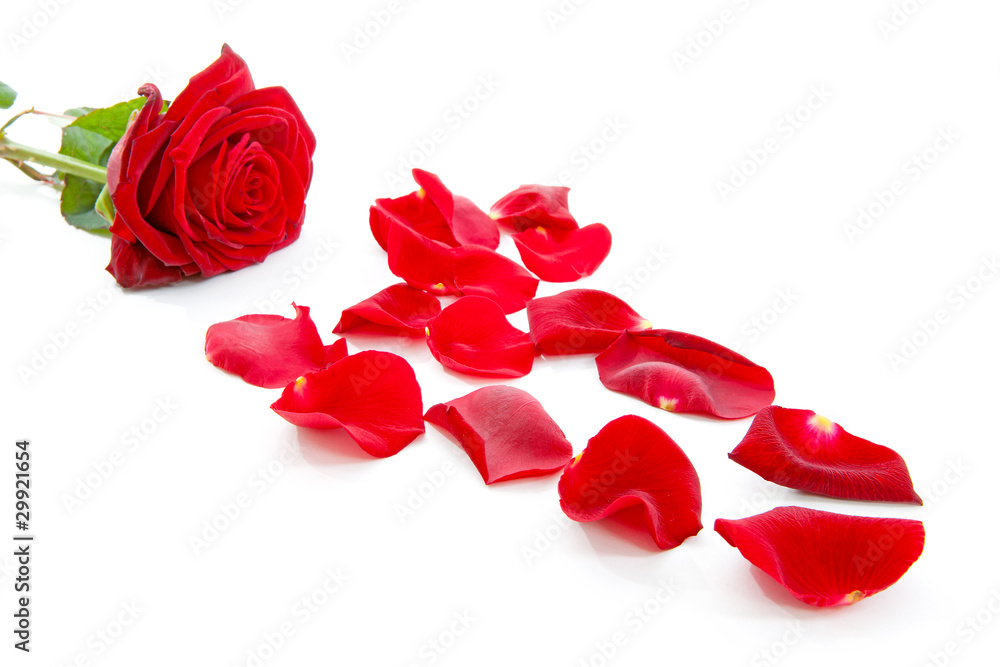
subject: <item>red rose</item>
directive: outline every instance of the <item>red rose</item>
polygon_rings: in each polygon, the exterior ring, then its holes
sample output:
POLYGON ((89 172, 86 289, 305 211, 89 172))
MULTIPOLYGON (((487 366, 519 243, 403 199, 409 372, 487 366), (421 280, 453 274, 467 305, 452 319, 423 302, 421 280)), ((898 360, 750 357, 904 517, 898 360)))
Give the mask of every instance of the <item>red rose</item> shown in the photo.
POLYGON ((149 83, 138 90, 147 100, 113 151, 108 163, 108 185, 115 208, 111 261, 107 269, 123 287, 163 285, 194 275, 212 276, 263 261, 270 253, 289 244, 298 238, 305 211, 304 201, 311 179, 315 138, 290 94, 282 87, 256 89, 245 62, 226 45, 219 59, 194 77, 163 114, 161 92, 149 83))

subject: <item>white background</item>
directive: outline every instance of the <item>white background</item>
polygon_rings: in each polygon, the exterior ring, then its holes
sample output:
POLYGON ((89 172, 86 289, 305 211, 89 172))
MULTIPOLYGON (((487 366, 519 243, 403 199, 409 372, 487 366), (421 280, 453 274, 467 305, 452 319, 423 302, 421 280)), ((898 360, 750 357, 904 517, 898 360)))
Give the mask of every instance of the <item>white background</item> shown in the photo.
MULTIPOLYGON (((14 109, 104 105, 129 98, 140 83, 153 80, 170 99, 229 42, 248 62, 257 84, 288 87, 319 138, 302 240, 256 267, 204 281, 125 294, 104 271, 110 243, 64 224, 53 194, 0 164, 0 267, 4 288, 0 537, 12 532, 13 441, 31 438, 34 476, 33 653, 12 650, 12 548, 0 548, 2 664, 243 665, 284 622, 294 632, 263 665, 587 665, 712 664, 861 665, 988 664, 998 653, 1000 575, 996 568, 997 285, 985 262, 997 252, 998 47, 996 2, 909 2, 897 29, 885 35, 891 1, 670 3, 591 0, 554 25, 558 2, 411 0, 350 60, 342 49, 389 2, 211 1, 160 3, 8 0, 3 11, 0 78, 22 93, 14 109), (563 180, 572 186, 571 209, 582 224, 603 221, 614 234, 613 254, 585 286, 617 292, 657 326, 692 332, 740 349, 775 375, 778 405, 812 409, 905 456, 925 507, 852 503, 809 496, 767 484, 725 457, 750 426, 665 413, 602 387, 590 356, 542 361, 516 385, 536 395, 579 450, 607 421, 629 412, 652 419, 683 447, 700 473, 706 529, 673 551, 658 552, 647 538, 600 524, 570 524, 559 511, 555 476, 487 487, 459 448, 433 428, 394 458, 372 461, 344 436, 298 431, 268 410, 279 392, 249 386, 204 361, 204 331, 214 322, 265 310, 291 316, 291 300, 310 306, 327 343, 341 310, 395 281, 367 227, 370 201, 412 189, 385 176, 413 158, 484 208, 521 183, 563 180), (925 521, 928 542, 923 556, 897 585, 852 607, 820 610, 804 606, 751 566, 710 528, 716 518, 749 515, 784 504, 925 521), (197 555, 189 542, 242 493, 251 504, 197 555), (898 178, 905 190, 853 242, 845 230, 898 178), (117 449, 124 459, 88 498, 69 510, 65 500, 117 449), (717 187, 764 145, 778 149, 724 201, 717 187), (348 580, 307 618, 295 606, 339 570, 348 580), (397 510, 420 491, 429 497, 403 522, 397 510), (116 621, 132 603, 142 611, 119 635, 116 621), (599 650, 618 633, 626 640, 608 661, 599 650), (932 337, 918 333, 939 309, 945 316, 932 337), (21 375, 43 349, 50 354, 36 376, 21 375), (699 38, 704 46, 686 65, 675 58, 699 38), (151 421, 159 400, 175 406, 162 424, 151 421), (79 332, 55 352, 48 346, 73 324, 79 332), (891 362, 914 337, 919 347, 904 364, 891 362), (474 621, 457 638, 449 630, 463 613, 474 621), (948 127, 956 138, 940 153, 933 142, 948 127), (133 427, 147 432, 133 451, 124 438, 133 427), (432 155, 415 153, 441 127, 432 155), (912 170, 926 149, 934 164, 912 170), (954 290, 981 287, 969 300, 954 290)), ((426 408, 484 383, 444 372, 422 345, 368 338, 350 345, 399 351, 415 366, 426 408)), ((59 130, 36 118, 15 126, 14 138, 56 148, 59 130)), ((540 295, 571 287, 543 283, 540 295)))

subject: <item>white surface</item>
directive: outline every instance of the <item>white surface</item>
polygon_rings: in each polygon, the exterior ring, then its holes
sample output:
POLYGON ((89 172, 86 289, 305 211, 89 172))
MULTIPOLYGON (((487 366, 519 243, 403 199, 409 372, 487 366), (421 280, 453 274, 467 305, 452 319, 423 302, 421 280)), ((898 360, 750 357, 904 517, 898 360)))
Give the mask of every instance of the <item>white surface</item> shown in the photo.
MULTIPOLYGON (((387 3, 244 2, 219 17, 220 2, 68 2, 15 54, 9 40, 45 3, 11 0, 4 7, 0 78, 22 93, 15 108, 108 104, 153 78, 170 98, 228 42, 247 60, 258 85, 284 84, 295 96, 319 138, 303 238, 262 265, 233 274, 158 290, 122 293, 104 271, 109 243, 63 224, 55 201, 9 166, 0 170, 0 269, 5 287, 1 513, 10 516, 13 440, 28 436, 34 449, 34 650, 29 657, 11 649, 11 549, 2 547, 3 664, 239 665, 286 621, 294 633, 265 665, 602 665, 598 646, 621 632, 626 642, 606 664, 924 665, 933 653, 949 664, 984 665, 997 655, 1000 620, 987 609, 974 630, 966 619, 1000 600, 996 531, 997 279, 960 307, 953 291, 1000 249, 997 227, 998 58, 995 2, 927 3, 885 40, 877 24, 893 12, 892 2, 726 3, 587 2, 553 30, 545 15, 560 4, 518 0, 489 4, 439 0, 405 1, 387 27, 349 63, 339 46, 387 3), (725 458, 749 425, 670 415, 602 388, 590 357, 542 361, 517 385, 536 395, 579 450, 607 421, 628 412, 648 417, 671 434, 695 463, 703 484, 705 530, 672 552, 660 553, 603 525, 569 524, 558 509, 555 477, 485 487, 461 451, 434 429, 389 460, 369 460, 347 439, 299 432, 267 409, 279 392, 252 387, 206 363, 201 346, 209 324, 266 308, 290 316, 290 301, 309 305, 327 342, 340 310, 395 281, 367 228, 367 207, 374 198, 405 193, 410 184, 390 186, 384 177, 438 127, 446 138, 422 164, 483 207, 521 183, 570 178, 572 211, 582 223, 603 221, 614 233, 613 254, 585 286, 617 291, 656 325, 696 333, 741 349, 775 375, 779 405, 814 409, 906 457, 925 507, 825 501, 770 485, 725 458), (858 514, 920 518, 928 528, 926 553, 896 586, 851 608, 816 610, 797 603, 712 532, 716 517, 752 514, 783 503, 858 514), (852 245, 843 227, 898 177, 906 192, 852 245), (725 203, 716 183, 771 137, 778 151, 725 203), (725 8, 733 20, 694 63, 679 72, 673 55, 725 8), (242 492, 252 502, 208 548, 195 555, 188 541, 242 492), (68 512, 63 499, 116 449, 125 460, 80 507, 68 512), (949 319, 914 358, 895 370, 888 358, 940 308, 949 319), (23 382, 17 369, 73 322, 81 329, 35 378, 23 382), (950 126, 959 139, 915 182, 904 164, 950 126), (293 608, 339 569, 350 578, 315 613, 293 608), (833 93, 791 134, 781 119, 809 99, 814 86, 833 93), (429 475, 445 481, 405 523, 396 511, 429 475), (147 427, 161 399, 177 406, 133 452, 124 439, 129 429, 147 427), (109 647, 96 636, 132 601, 143 610, 109 647), (499 84, 460 124, 452 106, 475 93, 482 76, 499 84), (611 122, 625 127, 596 160, 577 153, 611 122), (467 612, 475 621, 442 655, 428 647, 467 612), (646 621, 632 610, 654 600, 662 581, 676 588, 646 621), (291 456, 268 483, 259 473, 288 446, 291 456), (793 305, 773 321, 768 310, 786 289, 793 305), (540 531, 558 536, 528 563, 540 531), (337 244, 332 258, 313 263, 323 243, 337 244), (662 249, 670 258, 655 271, 645 268, 662 249), (754 335, 754 317, 773 322, 754 335)), ((480 382, 446 374, 419 343, 401 350, 416 368, 426 406, 464 394, 480 382)), ((14 136, 55 143, 56 132, 30 120, 14 136)), ((543 284, 540 295, 571 287, 543 284)))

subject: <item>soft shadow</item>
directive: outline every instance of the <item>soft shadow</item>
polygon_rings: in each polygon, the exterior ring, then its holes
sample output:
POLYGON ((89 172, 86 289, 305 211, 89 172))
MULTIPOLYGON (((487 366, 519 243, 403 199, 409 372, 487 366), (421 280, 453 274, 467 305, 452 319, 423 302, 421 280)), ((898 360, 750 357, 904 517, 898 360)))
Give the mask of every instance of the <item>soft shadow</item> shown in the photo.
POLYGON ((547 489, 556 492, 557 472, 551 474, 526 477, 509 480, 500 481, 488 486, 496 493, 536 494, 547 489))
POLYGON ((700 413, 680 412, 675 412, 664 410, 660 411, 676 416, 682 419, 699 422, 706 422, 717 423, 721 421, 726 422, 737 421, 747 418, 733 419, 721 419, 718 417, 700 413))
POLYGON ((807 611, 816 613, 825 611, 829 608, 822 608, 813 606, 801 601, 768 574, 754 565, 749 565, 753 577, 766 597, 779 606, 790 612, 807 611))
MULTIPOLYGON (((788 488, 789 494, 789 502, 794 504, 816 502, 828 503, 831 505, 845 508, 846 513, 854 513, 850 510, 856 510, 858 501, 850 498, 840 498, 814 493, 808 491, 788 488)), ((870 501, 889 507, 897 507, 902 509, 918 507, 922 507, 923 505, 901 501, 870 501)))
POLYGON ((390 352, 409 358, 411 354, 420 355, 420 358, 430 358, 430 353, 424 338, 399 335, 388 329, 385 333, 380 333, 360 331, 351 331, 337 335, 345 339, 353 346, 361 350, 374 350, 390 352))
POLYGON ((303 458, 309 465, 318 468, 325 468, 348 465, 354 465, 371 462, 376 458, 364 452, 344 429, 319 429, 297 428, 297 442, 303 458))
POLYGON ((506 384, 519 378, 477 376, 455 371, 442 365, 441 367, 445 374, 455 379, 460 381, 464 384, 472 387, 479 388, 500 384, 506 384))
POLYGON ((643 523, 643 509, 640 505, 626 509, 600 520, 580 524, 596 553, 603 555, 638 557, 645 557, 651 554, 664 553, 656 545, 643 523))

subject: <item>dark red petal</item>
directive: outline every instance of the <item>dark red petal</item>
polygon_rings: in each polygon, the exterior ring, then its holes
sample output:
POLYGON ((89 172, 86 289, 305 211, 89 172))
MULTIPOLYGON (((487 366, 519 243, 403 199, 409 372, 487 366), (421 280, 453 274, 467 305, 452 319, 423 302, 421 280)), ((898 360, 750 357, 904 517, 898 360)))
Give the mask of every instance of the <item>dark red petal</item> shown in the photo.
MULTIPOLYGON (((113 234, 111 245, 111 260, 106 269, 123 288, 158 286, 180 281, 186 273, 180 266, 166 266, 163 262, 153 255, 138 241, 130 243, 121 236, 113 234)), ((191 272, 198 270, 192 264, 191 272)))
POLYGON ((604 224, 597 223, 581 228, 567 231, 557 230, 547 230, 543 227, 531 228, 512 236, 525 267, 543 280, 550 282, 571 282, 593 274, 610 252, 612 240, 610 232, 604 224))
POLYGON ((729 349, 705 339, 689 334, 665 330, 652 330, 640 332, 625 332, 607 349, 596 358, 601 382, 610 389, 628 394, 667 411, 704 413, 722 418, 740 418, 752 415, 772 402, 775 396, 773 379, 768 371, 729 349))
POLYGON ((412 174, 415 180, 429 199, 433 202, 444 219, 458 246, 473 244, 495 249, 499 246, 499 231, 493 219, 479 208, 470 200, 464 197, 454 195, 435 174, 418 169, 413 169, 412 174))
POLYGON ((461 298, 443 310, 439 316, 429 322, 427 343, 432 354, 443 366, 459 372, 489 377, 520 377, 530 373, 536 351, 528 335, 510 325, 501 308, 493 301, 484 297, 470 296, 461 298))
POLYGON ((424 336, 427 323, 441 312, 439 299, 423 291, 404 284, 396 284, 343 311, 341 319, 333 330, 334 334, 352 331, 375 333, 403 334, 413 336, 424 336))
POLYGON ((238 375, 247 382, 256 386, 271 388, 283 387, 304 373, 325 367, 330 360, 346 355, 346 342, 340 341, 328 347, 324 346, 315 325, 309 315, 309 307, 293 305, 297 314, 293 320, 278 315, 252 314, 210 326, 206 334, 205 352, 208 359, 215 366, 238 375))
POLYGON ((629 522, 642 521, 660 549, 674 548, 701 530, 701 516, 702 504, 699 478, 690 461, 681 449, 664 431, 648 420, 632 415, 626 415, 611 422, 589 441, 585 450, 565 468, 558 486, 562 509, 572 520, 584 522, 594 521, 624 510, 623 519, 629 522))
POLYGON ((587 289, 573 289, 552 296, 533 299, 527 305, 527 314, 531 337, 539 351, 544 354, 573 354, 602 351, 618 339, 624 330, 647 330, 653 325, 618 297, 603 291, 587 289))
POLYGON ((452 268, 455 287, 465 295, 482 296, 494 301, 508 314, 524 309, 526 303, 534 297, 539 281, 522 267, 511 260, 491 250, 476 246, 462 246, 451 250, 452 268))
POLYGON ((557 186, 531 185, 522 185, 496 202, 491 208, 491 216, 501 224, 519 231, 534 227, 569 230, 577 228, 578 224, 568 210, 568 198, 569 188, 557 186))
POLYGON ((391 221, 387 233, 388 263, 390 271, 414 287, 439 295, 453 295, 461 293, 455 286, 453 271, 453 261, 448 246, 426 237, 403 224, 391 221))
POLYGON ((320 371, 306 374, 286 386, 281 397, 270 406, 278 414, 296 426, 322 429, 343 428, 365 452, 376 457, 387 457, 397 453, 424 431, 421 393, 412 368, 402 357, 386 352, 370 350, 351 355, 320 371))
POLYGON ((771 482, 794 489, 837 498, 923 504, 916 493, 905 462, 896 451, 850 434, 837 424, 811 411, 768 406, 758 412, 747 434, 728 457, 771 482))
POLYGON ((572 457, 572 447, 562 431, 533 396, 519 389, 507 386, 490 386, 474 391, 466 396, 429 408, 424 418, 451 433, 470 457, 486 483, 531 476, 545 475, 562 469, 572 457))
POLYGON ((731 545, 737 548, 745 558, 771 576, 803 602, 821 607, 851 604, 886 589, 901 578, 922 553, 925 539, 924 525, 916 520, 850 516, 791 506, 777 508, 762 514, 739 520, 717 519, 714 529, 731 545))

